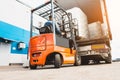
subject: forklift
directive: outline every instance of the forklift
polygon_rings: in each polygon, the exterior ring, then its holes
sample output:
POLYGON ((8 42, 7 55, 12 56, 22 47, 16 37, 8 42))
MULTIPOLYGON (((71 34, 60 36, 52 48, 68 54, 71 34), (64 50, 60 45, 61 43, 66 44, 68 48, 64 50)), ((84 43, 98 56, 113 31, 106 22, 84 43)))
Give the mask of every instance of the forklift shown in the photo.
POLYGON ((72 20, 72 16, 71 14, 66 12, 58 3, 52 0, 51 0, 47 2, 46 3, 39 6, 38 7, 31 10, 31 20, 30 35, 29 48, 28 53, 30 61, 29 62, 30 69, 36 69, 38 65, 39 66, 50 65, 54 65, 55 68, 59 68, 64 64, 74 64, 75 66, 79 66, 81 63, 81 59, 79 55, 78 56, 78 51, 75 39, 76 34, 72 20), (50 26, 45 26, 37 27, 39 26, 34 26, 34 15, 40 16, 41 17, 47 20, 51 14, 53 19, 52 21, 52 25, 50 26), (61 35, 56 34, 56 29, 55 31, 56 25, 53 23, 56 22, 60 28, 61 33, 65 33, 61 35), (37 31, 36 33, 34 29, 38 30, 37 31))

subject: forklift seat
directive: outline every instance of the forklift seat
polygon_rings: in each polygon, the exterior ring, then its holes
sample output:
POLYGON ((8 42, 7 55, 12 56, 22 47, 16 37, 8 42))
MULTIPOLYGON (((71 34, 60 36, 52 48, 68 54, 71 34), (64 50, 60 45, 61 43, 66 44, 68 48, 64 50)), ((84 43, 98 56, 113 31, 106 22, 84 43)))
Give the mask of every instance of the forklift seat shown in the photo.
POLYGON ((51 33, 53 32, 51 28, 51 26, 43 26, 45 27, 41 27, 39 30, 39 32, 40 34, 51 33))

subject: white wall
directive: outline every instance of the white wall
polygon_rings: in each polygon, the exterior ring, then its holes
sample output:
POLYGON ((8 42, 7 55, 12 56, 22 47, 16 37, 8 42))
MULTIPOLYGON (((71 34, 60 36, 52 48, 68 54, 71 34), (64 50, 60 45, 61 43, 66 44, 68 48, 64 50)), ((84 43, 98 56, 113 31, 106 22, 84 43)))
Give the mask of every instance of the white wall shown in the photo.
MULTIPOLYGON (((18 2, 15 0, 0 0, 0 11, 1 9, 0 14, 0 20, 16 26, 22 28, 26 30, 30 30, 30 13, 31 9, 18 2)), ((35 21, 35 23, 38 27, 38 23, 41 22, 43 22, 43 24, 45 20, 40 17, 36 16, 38 17, 33 18, 35 19, 33 20, 40 21, 36 23, 35 21)))
POLYGON ((1 20, 8 23, 12 24, 16 26, 18 26, 24 29, 29 30, 30 20, 30 9, 17 2, 16 0, 0 0, 0 11, 1 9, 0 14, 0 20, 1 20))
POLYGON ((9 63, 23 63, 24 60, 28 58, 23 56, 27 56, 24 54, 10 54, 9 57, 9 63))
POLYGON ((6 43, 4 43, 0 42, 0 66, 8 66, 9 65, 9 61, 10 49, 10 44, 6 43))
POLYGON ((0 66, 8 66, 10 62, 11 63, 24 63, 27 59, 27 55, 23 54, 12 54, 10 53, 11 45, 10 43, 6 43, 0 42, 0 66))

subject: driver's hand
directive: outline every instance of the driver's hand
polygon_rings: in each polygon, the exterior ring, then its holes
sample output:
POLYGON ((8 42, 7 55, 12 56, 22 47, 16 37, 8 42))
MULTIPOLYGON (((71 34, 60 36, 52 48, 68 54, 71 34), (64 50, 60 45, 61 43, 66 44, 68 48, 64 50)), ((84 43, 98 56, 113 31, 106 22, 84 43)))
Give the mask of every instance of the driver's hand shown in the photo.
POLYGON ((65 35, 65 32, 61 32, 62 35, 65 35))

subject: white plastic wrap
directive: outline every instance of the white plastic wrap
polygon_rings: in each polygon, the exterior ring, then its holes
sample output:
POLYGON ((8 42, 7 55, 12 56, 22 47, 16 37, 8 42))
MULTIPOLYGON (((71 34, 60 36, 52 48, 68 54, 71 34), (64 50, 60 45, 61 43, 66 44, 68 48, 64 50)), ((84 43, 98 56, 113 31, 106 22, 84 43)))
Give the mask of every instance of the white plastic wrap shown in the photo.
POLYGON ((102 29, 101 24, 98 20, 98 22, 94 22, 89 24, 88 26, 89 32, 89 38, 92 39, 98 39, 102 37, 103 37, 103 33, 102 29))
POLYGON ((108 37, 108 31, 107 24, 106 26, 103 22, 101 25, 102 27, 103 35, 104 37, 108 37))
POLYGON ((78 33, 79 37, 86 39, 88 39, 88 25, 87 16, 85 14, 80 8, 74 7, 74 8, 67 10, 67 12, 72 13, 72 17, 73 19, 76 18, 78 22, 78 33))

